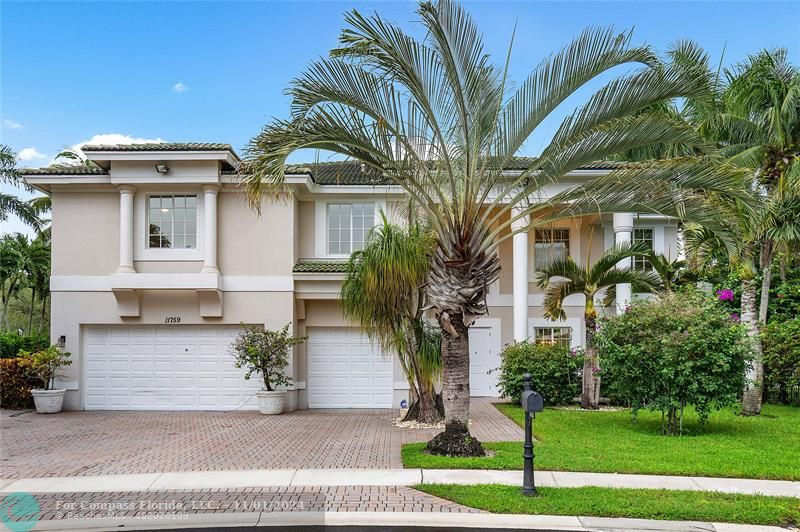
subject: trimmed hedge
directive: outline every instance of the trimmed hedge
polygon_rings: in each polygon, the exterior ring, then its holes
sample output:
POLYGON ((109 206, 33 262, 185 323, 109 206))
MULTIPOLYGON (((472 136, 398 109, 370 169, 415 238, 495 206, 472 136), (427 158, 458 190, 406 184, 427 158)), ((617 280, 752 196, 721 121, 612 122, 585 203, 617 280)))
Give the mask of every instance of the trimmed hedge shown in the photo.
POLYGON ((28 358, 1 358, 0 363, 0 407, 8 409, 29 409, 34 407, 34 401, 30 389, 41 387, 41 383, 30 369, 32 361, 28 358))
POLYGON ((579 392, 581 379, 579 373, 583 363, 583 356, 565 346, 524 342, 520 342, 507 345, 501 354, 502 361, 498 386, 503 396, 510 398, 514 403, 519 403, 523 380, 524 373, 531 373, 533 389, 539 392, 547 405, 563 405, 570 404, 579 392))
POLYGON ((50 339, 45 335, 36 334, 27 336, 19 334, 15 332, 4 332, 0 334, 0 358, 13 358, 18 356, 20 351, 34 352, 46 348, 50 345, 50 339))

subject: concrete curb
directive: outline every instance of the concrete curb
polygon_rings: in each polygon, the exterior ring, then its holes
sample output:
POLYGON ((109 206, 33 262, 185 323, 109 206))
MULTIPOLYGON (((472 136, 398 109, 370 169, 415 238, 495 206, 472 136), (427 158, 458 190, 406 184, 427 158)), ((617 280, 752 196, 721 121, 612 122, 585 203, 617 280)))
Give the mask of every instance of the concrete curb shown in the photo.
MULTIPOLYGON (((170 472, 145 474, 32 478, 11 480, 0 479, 0 493, 20 492, 39 493, 56 493, 142 491, 263 488, 286 486, 412 486, 418 484, 488 484, 521 485, 522 471, 473 470, 367 469, 325 469, 273 470, 259 470, 170 472)), ((579 487, 592 486, 616 488, 639 488, 701 491, 795 497, 800 498, 800 482, 747 479, 568 472, 542 472, 536 472, 536 485, 547 487, 579 487)))
POLYGON ((540 515, 432 513, 428 514, 380 512, 293 512, 263 513, 253 512, 220 514, 211 513, 190 515, 184 519, 83 519, 40 522, 35 529, 45 531, 62 531, 81 530, 91 532, 124 529, 134 530, 194 528, 216 528, 234 526, 247 527, 264 526, 279 527, 302 526, 369 526, 448 527, 499 528, 533 530, 583 531, 638 531, 683 532, 689 530, 707 532, 783 532, 788 529, 777 527, 698 522, 664 521, 651 520, 540 515))

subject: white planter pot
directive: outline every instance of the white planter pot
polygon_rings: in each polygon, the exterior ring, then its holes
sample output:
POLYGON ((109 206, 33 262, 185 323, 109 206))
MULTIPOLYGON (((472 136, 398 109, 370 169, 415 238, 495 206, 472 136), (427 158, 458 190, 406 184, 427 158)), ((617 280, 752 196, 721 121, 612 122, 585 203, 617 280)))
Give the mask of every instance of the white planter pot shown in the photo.
POLYGON ((44 390, 40 389, 35 389, 30 391, 33 395, 37 413, 42 414, 59 413, 62 409, 64 396, 67 389, 44 390))
POLYGON ((259 405, 259 410, 261 414, 272 415, 280 414, 283 412, 286 394, 286 391, 272 391, 260 390, 256 392, 259 405))

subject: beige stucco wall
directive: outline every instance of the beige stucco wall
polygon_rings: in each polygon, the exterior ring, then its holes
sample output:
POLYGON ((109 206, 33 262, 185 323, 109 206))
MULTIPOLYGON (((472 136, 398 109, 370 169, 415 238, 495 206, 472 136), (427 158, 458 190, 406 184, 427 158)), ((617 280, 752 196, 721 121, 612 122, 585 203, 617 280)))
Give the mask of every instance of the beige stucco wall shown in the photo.
POLYGON ((218 196, 218 261, 220 272, 224 275, 251 276, 278 275, 290 276, 294 262, 294 237, 295 203, 291 197, 265 198, 261 206, 261 215, 247 205, 242 192, 226 190, 218 196))
POLYGON ((57 190, 52 193, 52 275, 106 275, 115 271, 119 263, 119 195, 116 191, 102 192, 72 192, 57 190))
POLYGON ((296 228, 296 232, 298 240, 298 258, 312 258, 315 254, 315 203, 312 201, 298 201, 298 224, 296 228))

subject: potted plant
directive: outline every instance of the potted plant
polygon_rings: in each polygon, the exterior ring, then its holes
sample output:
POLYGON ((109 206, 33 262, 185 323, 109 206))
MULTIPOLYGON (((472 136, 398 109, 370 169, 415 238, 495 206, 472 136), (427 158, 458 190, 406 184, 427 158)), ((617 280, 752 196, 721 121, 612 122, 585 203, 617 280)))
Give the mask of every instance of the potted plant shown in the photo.
POLYGON ((242 324, 243 329, 232 345, 232 351, 236 360, 234 365, 238 368, 246 368, 245 379, 249 380, 253 374, 260 374, 263 382, 263 388, 256 393, 259 404, 259 411, 263 414, 279 414, 283 412, 286 393, 284 390, 277 390, 277 386, 285 386, 291 384, 291 378, 284 373, 284 369, 289 363, 289 352, 292 347, 305 341, 306 337, 295 337, 289 334, 289 324, 279 331, 275 331, 254 327, 249 327, 242 324))
POLYGON ((20 356, 28 358, 30 362, 30 373, 42 383, 42 389, 31 389, 37 413, 44 414, 57 413, 62 410, 64 396, 67 389, 54 389, 55 381, 60 369, 71 364, 70 353, 62 351, 58 346, 51 346, 33 353, 21 351, 20 356))

